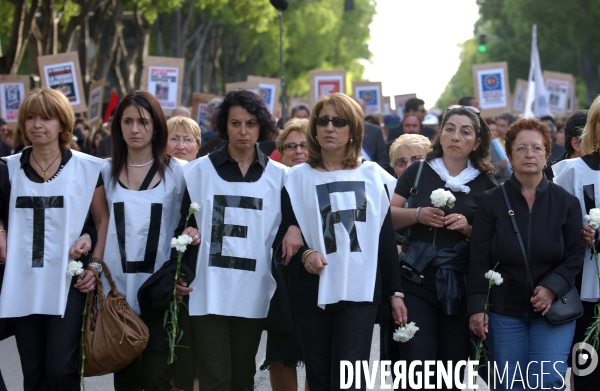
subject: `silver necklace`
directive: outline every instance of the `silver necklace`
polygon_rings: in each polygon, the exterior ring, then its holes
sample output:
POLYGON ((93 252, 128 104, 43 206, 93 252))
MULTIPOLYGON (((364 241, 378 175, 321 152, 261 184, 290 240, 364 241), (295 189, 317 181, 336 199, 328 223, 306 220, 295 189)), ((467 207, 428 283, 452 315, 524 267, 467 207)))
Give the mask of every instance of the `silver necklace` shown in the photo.
POLYGON ((131 164, 127 163, 128 166, 130 167, 137 168, 146 166, 154 162, 154 158, 149 161, 149 162, 142 164, 131 164))

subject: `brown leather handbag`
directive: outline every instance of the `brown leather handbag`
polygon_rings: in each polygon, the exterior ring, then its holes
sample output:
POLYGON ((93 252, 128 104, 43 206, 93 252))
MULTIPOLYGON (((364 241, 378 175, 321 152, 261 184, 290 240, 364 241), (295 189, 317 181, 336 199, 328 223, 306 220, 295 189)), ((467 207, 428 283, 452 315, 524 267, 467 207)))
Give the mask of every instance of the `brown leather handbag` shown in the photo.
POLYGON ((98 376, 119 371, 131 363, 144 349, 148 343, 149 333, 147 326, 133 310, 126 301, 126 297, 118 291, 109 269, 102 260, 94 258, 93 261, 101 264, 106 278, 111 288, 105 298, 101 279, 96 275, 97 284, 95 292, 88 295, 84 337, 84 356, 83 363, 85 376, 98 376))

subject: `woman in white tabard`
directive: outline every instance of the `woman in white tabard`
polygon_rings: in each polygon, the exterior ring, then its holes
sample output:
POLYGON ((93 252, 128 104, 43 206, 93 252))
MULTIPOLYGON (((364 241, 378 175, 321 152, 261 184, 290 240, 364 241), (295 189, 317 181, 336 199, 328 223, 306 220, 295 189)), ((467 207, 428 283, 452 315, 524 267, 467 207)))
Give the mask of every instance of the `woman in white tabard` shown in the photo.
POLYGON ((191 248, 186 261, 195 272, 184 276, 185 285, 189 283, 189 288, 180 287, 179 293, 189 294, 189 310, 196 353, 196 363, 199 373, 200 389, 215 390, 253 390, 256 367, 255 359, 271 298, 277 285, 271 274, 271 259, 270 250, 281 219, 279 195, 286 177, 286 167, 271 160, 258 149, 257 143, 271 138, 275 130, 271 116, 261 98, 253 92, 241 89, 228 92, 211 122, 221 138, 227 141, 225 145, 208 155, 187 164, 183 169, 189 198, 184 196, 182 211, 186 211, 192 201, 198 203, 201 208, 190 222, 190 227, 197 223, 202 238, 200 246, 191 248))
MULTIPOLYGON (((293 256, 287 267, 291 267, 291 276, 288 288, 292 310, 295 314, 301 338, 308 383, 311 390, 340 389, 340 361, 369 360, 373 328, 380 304, 390 300, 393 316, 397 324, 406 320, 407 314, 404 304, 395 240, 390 211, 390 197, 393 193, 394 178, 378 165, 359 158, 364 134, 364 118, 360 106, 347 95, 336 93, 320 100, 312 111, 307 135, 308 157, 306 163, 291 168, 281 197, 283 219, 278 238, 292 226, 299 226, 306 242, 295 255, 286 253, 293 256)), ((351 389, 365 389, 364 375, 360 386, 354 381, 351 389)))
MULTIPOLYGON (((554 173, 554 182, 579 199, 582 215, 589 215, 591 208, 600 208, 600 141, 600 95, 591 104, 587 117, 587 121, 581 135, 580 141, 582 156, 578 158, 562 160, 551 166, 554 173)), ((584 259, 582 272, 577 276, 576 281, 584 308, 584 315, 576 320, 575 334, 573 340, 574 344, 584 341, 586 331, 595 319, 595 307, 600 298, 600 285, 597 273, 599 263, 597 257, 593 256, 592 242, 597 250, 600 246, 596 229, 587 225, 588 221, 584 219, 584 225, 581 232, 582 238, 587 247, 584 259)), ((591 373, 583 375, 573 374, 573 387, 579 391, 597 390, 600 379, 600 368, 596 367, 591 373)), ((587 364, 582 368, 588 368, 587 364)))
MULTIPOLYGON (((130 306, 140 315, 138 291, 142 284, 170 258, 170 243, 180 218, 181 201, 185 190, 182 166, 185 162, 169 157, 166 152, 168 133, 167 125, 159 101, 151 94, 144 91, 132 91, 124 97, 117 108, 112 124, 112 159, 108 159, 103 167, 102 172, 110 215, 105 252, 105 261, 111 272, 119 291, 125 295, 130 306)), ((170 390, 171 373, 167 362, 168 348, 163 325, 164 311, 152 317, 143 317, 150 331, 150 340, 142 355, 128 366, 114 375, 115 391, 139 389, 140 383, 144 390, 170 390)), ((195 229, 190 236, 194 236, 195 244, 200 240, 195 229)))
POLYGON ((94 239, 95 245, 92 261, 103 256, 108 219, 104 190, 100 176, 102 160, 68 149, 72 138, 74 115, 69 100, 60 92, 46 88, 32 90, 25 98, 19 109, 18 129, 27 148, 21 153, 6 158, 11 188, 9 218, 10 222, 4 280, 0 297, 0 318, 12 318, 24 379, 23 389, 27 391, 49 390, 62 391, 79 390, 79 345, 83 311, 87 293, 93 291, 98 264, 88 261, 94 239), (73 260, 81 261, 84 269, 77 277, 67 273, 68 263, 73 260), (85 223, 90 211, 96 226, 85 223))

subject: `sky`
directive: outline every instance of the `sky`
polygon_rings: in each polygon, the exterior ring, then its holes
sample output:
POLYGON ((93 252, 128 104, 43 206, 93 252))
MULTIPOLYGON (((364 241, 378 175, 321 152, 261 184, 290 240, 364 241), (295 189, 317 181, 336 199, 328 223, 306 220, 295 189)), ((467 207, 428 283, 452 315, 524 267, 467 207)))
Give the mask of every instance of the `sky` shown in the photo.
POLYGON ((460 51, 458 45, 472 37, 474 24, 478 18, 478 7, 475 0, 377 0, 377 12, 371 25, 371 39, 368 46, 372 53, 371 63, 364 63, 366 70, 363 77, 370 81, 382 81, 383 96, 389 96, 412 93, 416 93, 418 97, 424 100, 427 110, 433 106, 458 68, 460 51))

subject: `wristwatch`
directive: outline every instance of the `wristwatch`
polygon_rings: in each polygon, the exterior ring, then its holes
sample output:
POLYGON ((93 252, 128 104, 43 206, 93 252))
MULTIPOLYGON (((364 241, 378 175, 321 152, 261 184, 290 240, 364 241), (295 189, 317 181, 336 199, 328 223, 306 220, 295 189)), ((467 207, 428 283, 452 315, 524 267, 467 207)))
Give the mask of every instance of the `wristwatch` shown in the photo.
POLYGON ((103 269, 101 264, 97 262, 90 262, 89 265, 90 266, 94 267, 97 270, 98 274, 102 273, 103 269))

